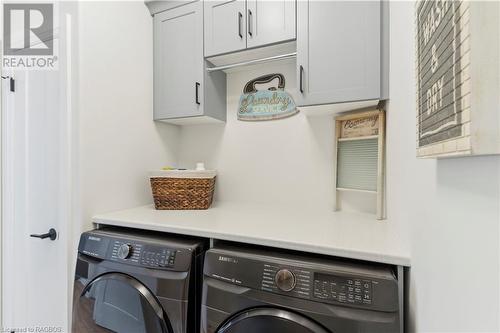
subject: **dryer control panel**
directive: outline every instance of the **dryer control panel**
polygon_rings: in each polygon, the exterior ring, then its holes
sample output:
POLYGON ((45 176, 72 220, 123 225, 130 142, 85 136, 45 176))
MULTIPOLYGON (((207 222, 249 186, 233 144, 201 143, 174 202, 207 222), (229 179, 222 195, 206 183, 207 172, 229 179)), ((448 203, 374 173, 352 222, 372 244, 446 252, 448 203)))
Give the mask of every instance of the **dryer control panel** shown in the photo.
POLYGON ((177 250, 175 249, 128 241, 120 240, 115 240, 113 244, 113 248, 111 256, 111 259, 122 261, 129 261, 133 263, 148 267, 161 268, 173 267, 175 263, 175 259, 177 250))
POLYGON ((82 234, 79 248, 79 252, 85 255, 100 259, 130 264, 130 265, 163 270, 171 270, 182 271, 188 268, 191 262, 193 254, 191 248, 177 247, 173 244, 169 246, 168 242, 143 240, 138 237, 123 238, 116 236, 109 236, 104 233, 95 231, 82 234))

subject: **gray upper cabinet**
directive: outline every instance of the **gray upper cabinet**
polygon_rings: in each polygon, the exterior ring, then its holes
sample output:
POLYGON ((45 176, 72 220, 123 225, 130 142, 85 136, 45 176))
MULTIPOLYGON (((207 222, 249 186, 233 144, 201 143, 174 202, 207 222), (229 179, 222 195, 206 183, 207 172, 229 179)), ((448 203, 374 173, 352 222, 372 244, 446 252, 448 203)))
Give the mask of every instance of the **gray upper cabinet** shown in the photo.
POLYGON ((198 116, 202 114, 202 107, 200 102, 203 98, 203 90, 201 86, 203 82, 203 51, 202 2, 197 2, 159 13, 154 18, 154 32, 155 40, 154 45, 155 89, 154 96, 155 100, 154 115, 155 120, 160 119, 193 116, 198 116))
POLYGON ((247 0, 247 47, 250 48, 296 39, 296 1, 284 0, 274 0, 270 1, 260 0, 247 0))
POLYGON ((205 57, 242 50, 246 48, 246 4, 244 0, 233 0, 229 1, 204 1, 205 33, 205 57))
POLYGON ((205 33, 205 57, 209 57, 262 46, 296 39, 296 1, 284 0, 233 0, 231 1, 204 1, 205 33))
POLYGON ((382 43, 384 43, 382 36, 386 30, 381 23, 388 24, 382 18, 383 9, 380 1, 298 1, 297 16, 297 79, 299 91, 298 106, 305 106, 358 101, 384 99, 385 79, 382 43))
POLYGON ((205 69, 205 61, 203 55, 203 1, 189 3, 154 14, 154 119, 175 123, 178 122, 183 123, 186 119, 197 120, 225 120, 225 108, 220 107, 225 104, 225 73, 208 74, 205 69))
MULTIPOLYGON (((374 105, 388 97, 388 1, 381 1, 259 0, 204 1, 176 1, 148 0, 146 3, 154 17, 154 119, 174 123, 184 124, 226 120, 226 74, 219 70, 207 71, 207 66, 220 66, 268 57, 280 53, 297 51, 297 106, 324 106, 337 112, 374 105)), ((304 108, 310 110, 317 108, 304 108)))

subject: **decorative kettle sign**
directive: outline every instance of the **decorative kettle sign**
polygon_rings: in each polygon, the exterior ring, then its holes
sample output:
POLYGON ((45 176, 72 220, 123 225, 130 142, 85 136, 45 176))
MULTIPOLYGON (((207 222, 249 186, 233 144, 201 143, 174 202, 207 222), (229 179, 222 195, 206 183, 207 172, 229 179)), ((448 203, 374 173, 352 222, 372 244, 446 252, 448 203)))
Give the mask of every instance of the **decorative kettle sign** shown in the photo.
POLYGON ((268 74, 256 78, 248 82, 245 86, 239 102, 238 115, 238 120, 247 121, 258 121, 279 119, 289 117, 298 113, 295 103, 291 95, 284 91, 285 85, 285 77, 281 74, 268 74), (268 90, 256 90, 256 84, 263 84, 271 82, 278 78, 278 86, 269 88, 268 90))

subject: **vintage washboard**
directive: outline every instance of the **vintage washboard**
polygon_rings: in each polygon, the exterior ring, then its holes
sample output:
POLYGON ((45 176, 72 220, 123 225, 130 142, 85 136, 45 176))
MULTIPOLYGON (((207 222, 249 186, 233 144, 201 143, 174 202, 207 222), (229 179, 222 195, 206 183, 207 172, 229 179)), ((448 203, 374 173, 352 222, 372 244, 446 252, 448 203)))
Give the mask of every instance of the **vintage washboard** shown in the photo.
POLYGON ((376 195, 376 209, 377 219, 385 219, 385 213, 384 194, 385 172, 385 112, 381 110, 374 110, 365 112, 358 112, 340 116, 336 118, 336 137, 335 141, 336 151, 336 188, 337 208, 340 208, 340 197, 344 191, 348 191, 370 193, 376 195))

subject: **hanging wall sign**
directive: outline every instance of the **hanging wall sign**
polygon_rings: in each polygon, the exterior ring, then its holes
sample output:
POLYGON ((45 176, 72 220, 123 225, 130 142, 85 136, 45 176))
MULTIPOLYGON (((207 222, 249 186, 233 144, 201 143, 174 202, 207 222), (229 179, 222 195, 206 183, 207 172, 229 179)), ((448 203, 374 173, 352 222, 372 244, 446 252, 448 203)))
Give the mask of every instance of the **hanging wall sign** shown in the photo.
POLYGON ((470 49, 467 41, 468 35, 466 20, 467 3, 462 1, 436 1, 427 0, 417 2, 416 7, 417 37, 416 41, 417 59, 417 118, 418 122, 417 141, 419 156, 447 154, 453 153, 457 150, 456 145, 444 145, 443 143, 452 140, 457 140, 465 135, 464 131, 468 116, 464 118, 464 96, 470 93, 469 85, 464 84, 469 77, 468 72, 463 70, 469 65, 470 59, 467 53, 470 49))
POLYGON ((268 74, 254 79, 248 82, 245 86, 239 102, 238 115, 238 120, 249 121, 258 121, 279 119, 288 117, 298 113, 295 103, 291 95, 284 91, 285 85, 285 77, 281 74, 268 74), (256 90, 256 84, 262 84, 271 82, 278 78, 278 86, 264 90, 256 90))

